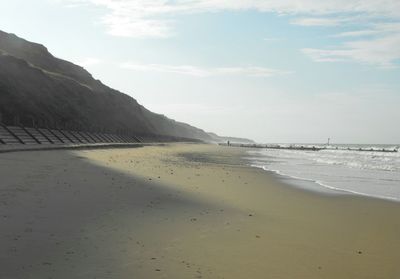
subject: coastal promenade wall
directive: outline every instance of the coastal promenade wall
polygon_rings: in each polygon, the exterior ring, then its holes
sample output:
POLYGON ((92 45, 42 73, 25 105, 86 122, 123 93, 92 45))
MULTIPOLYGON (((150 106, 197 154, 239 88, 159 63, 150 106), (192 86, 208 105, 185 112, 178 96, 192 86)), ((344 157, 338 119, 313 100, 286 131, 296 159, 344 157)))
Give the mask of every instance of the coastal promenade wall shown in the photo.
POLYGON ((6 125, 0 122, 0 152, 5 152, 19 150, 53 149, 74 148, 107 147, 140 146, 152 143, 175 142, 194 142, 198 140, 184 138, 180 138, 162 135, 144 135, 120 134, 84 131, 70 130, 51 128, 28 127, 15 125, 6 125))
POLYGON ((199 140, 181 137, 153 134, 139 134, 129 130, 116 128, 110 129, 103 127, 89 127, 40 119, 36 119, 32 117, 20 117, 19 114, 5 114, 0 112, 0 150, 20 148, 25 149, 30 147, 35 148, 35 146, 84 146, 95 145, 132 144, 170 142, 198 142, 199 140))
POLYGON ((66 144, 84 144, 107 143, 139 143, 147 140, 134 135, 120 134, 101 133, 82 131, 78 131, 55 129, 47 128, 29 127, 0 124, 0 145, 31 145, 66 144))

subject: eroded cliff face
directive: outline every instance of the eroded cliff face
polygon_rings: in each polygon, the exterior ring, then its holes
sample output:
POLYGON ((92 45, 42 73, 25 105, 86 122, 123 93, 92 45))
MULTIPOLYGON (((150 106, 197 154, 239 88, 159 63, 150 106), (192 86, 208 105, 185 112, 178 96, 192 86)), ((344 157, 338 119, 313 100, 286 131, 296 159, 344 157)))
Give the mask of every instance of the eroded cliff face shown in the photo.
POLYGON ((70 62, 55 57, 42 45, 30 42, 11 34, 0 31, 0 112, 4 121, 12 122, 17 117, 22 124, 30 124, 34 120, 37 124, 58 126, 67 128, 90 129, 101 129, 111 131, 127 131, 138 134, 165 135, 177 137, 191 138, 209 141, 211 137, 202 130, 181 122, 177 122, 164 116, 151 112, 141 105, 133 98, 109 87, 94 79, 90 73, 83 68, 70 62))

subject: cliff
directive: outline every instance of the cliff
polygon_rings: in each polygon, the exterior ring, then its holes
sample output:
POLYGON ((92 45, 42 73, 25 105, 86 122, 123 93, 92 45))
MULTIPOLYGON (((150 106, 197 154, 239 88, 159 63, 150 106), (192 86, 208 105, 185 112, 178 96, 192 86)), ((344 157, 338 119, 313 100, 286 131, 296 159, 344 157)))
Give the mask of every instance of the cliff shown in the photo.
POLYGON ((210 141, 213 139, 202 130, 181 122, 177 122, 162 115, 151 112, 141 105, 132 97, 104 85, 101 81, 94 79, 90 73, 83 68, 70 62, 55 57, 42 45, 30 42, 11 34, 0 31, 0 112, 3 122, 9 123, 17 121, 24 125, 34 125, 84 130, 99 130, 113 132, 119 132, 123 131, 140 135, 161 135, 210 141))

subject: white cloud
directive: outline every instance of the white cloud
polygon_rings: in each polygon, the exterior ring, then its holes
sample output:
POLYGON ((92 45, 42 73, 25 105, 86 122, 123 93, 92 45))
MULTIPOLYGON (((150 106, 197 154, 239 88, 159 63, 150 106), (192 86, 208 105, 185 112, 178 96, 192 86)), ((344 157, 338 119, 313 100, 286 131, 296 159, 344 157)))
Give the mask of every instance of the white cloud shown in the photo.
POLYGON ((123 63, 119 67, 136 71, 147 72, 156 72, 176 74, 198 77, 225 76, 233 75, 253 77, 268 77, 285 74, 289 74, 291 72, 274 69, 262 67, 256 67, 252 66, 248 67, 222 67, 210 68, 200 67, 189 65, 175 65, 153 64, 124 63, 123 63))
MULTIPOLYGON (((225 0, 138 0, 55 0, 75 4, 89 5, 104 8, 106 12, 100 21, 106 26, 107 33, 114 36, 140 38, 165 38, 175 35, 174 22, 179 19, 179 15, 195 14, 210 12, 249 10, 274 13, 282 15, 290 15, 291 23, 307 27, 318 26, 345 26, 349 30, 332 36, 342 40, 351 38, 375 36, 361 41, 352 41, 346 42, 330 49, 317 49, 310 46, 302 51, 316 61, 335 61, 348 60, 386 67, 391 67, 398 58, 397 43, 398 34, 400 34, 400 0, 313 0, 225 0)), ((164 68, 164 71, 195 73, 192 75, 204 75, 201 69, 182 68, 180 66, 171 68, 164 68)), ((275 39, 267 39, 265 41, 272 41, 275 39)))
POLYGON ((105 15, 102 22, 107 25, 107 31, 110 35, 122 37, 155 37, 164 38, 172 36, 173 32, 169 25, 168 21, 164 21, 148 19, 140 18, 142 19, 135 18, 131 18, 127 16, 119 16, 115 14, 105 15))
MULTIPOLYGON (((272 12, 280 14, 301 15, 332 15, 334 16, 340 13, 351 14, 360 14, 396 18, 400 18, 400 1, 396 0, 367 0, 359 1, 337 0, 299 0, 295 1, 291 0, 232 0, 228 1, 224 0, 195 0, 189 1, 179 0, 175 1, 161 0, 64 0, 62 1, 72 2, 75 6, 79 3, 86 4, 90 4, 101 7, 106 8, 107 12, 101 21, 106 25, 108 33, 117 36, 142 37, 167 37, 173 35, 173 28, 172 21, 167 17, 185 14, 211 12, 229 10, 256 10, 262 12, 272 12)), ((336 19, 332 16, 328 18, 321 17, 317 18, 301 18, 293 22, 304 25, 337 25, 342 19, 336 19)))
POLYGON ((103 63, 104 62, 100 59, 92 57, 89 57, 75 61, 76 64, 82 66, 82 67, 86 67, 96 65, 103 63))
POLYGON ((305 48, 301 51, 317 62, 328 62, 351 61, 376 66, 380 68, 396 68, 396 62, 400 57, 400 22, 396 21, 392 22, 380 22, 369 16, 365 18, 358 16, 357 17, 317 18, 319 19, 311 18, 298 19, 292 23, 307 26, 332 26, 345 25, 347 26, 358 25, 363 27, 360 29, 342 32, 330 37, 340 38, 346 41, 336 46, 327 49, 305 48), (370 19, 369 23, 366 19, 370 19))
POLYGON ((304 26, 337 26, 342 24, 344 20, 339 18, 320 18, 311 17, 307 18, 298 18, 291 21, 292 24, 304 26))
POLYGON ((204 69, 188 65, 183 65, 175 66, 171 65, 153 64, 142 64, 128 63, 124 63, 120 65, 123 69, 128 69, 136 71, 147 72, 157 72, 177 74, 193 76, 200 77, 204 77, 210 75, 210 72, 204 69))
POLYGON ((362 40, 355 40, 346 42, 336 48, 330 49, 322 49, 306 48, 301 50, 315 61, 320 62, 354 61, 377 66, 381 68, 396 68, 395 62, 400 59, 400 23, 381 23, 371 25, 370 29, 353 31, 336 34, 340 37, 348 37, 352 38, 357 37, 369 37, 362 40))
POLYGON ((375 30, 358 30, 354 31, 348 31, 337 34, 336 34, 332 37, 360 37, 376 35, 380 33, 379 31, 375 30))
POLYGON ((257 77, 268 77, 278 75, 286 74, 290 74, 291 72, 262 67, 226 67, 224 68, 218 68, 214 69, 215 74, 230 75, 243 75, 257 77))
POLYGON ((362 37, 381 36, 391 34, 395 34, 400 33, 400 22, 391 22, 387 23, 372 23, 366 25, 366 29, 362 29, 350 31, 343 32, 338 34, 335 34, 334 37, 362 37))

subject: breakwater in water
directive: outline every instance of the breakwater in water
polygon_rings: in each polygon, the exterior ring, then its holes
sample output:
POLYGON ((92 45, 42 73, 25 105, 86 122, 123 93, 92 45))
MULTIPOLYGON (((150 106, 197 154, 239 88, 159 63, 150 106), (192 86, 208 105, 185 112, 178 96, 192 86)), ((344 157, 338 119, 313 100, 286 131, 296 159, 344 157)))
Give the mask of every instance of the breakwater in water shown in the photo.
POLYGON ((290 150, 310 151, 331 150, 351 151, 360 152, 398 152, 399 146, 387 146, 383 147, 379 145, 374 146, 368 145, 329 145, 307 144, 251 144, 229 143, 220 143, 220 145, 227 146, 237 147, 254 148, 267 149, 290 150))

